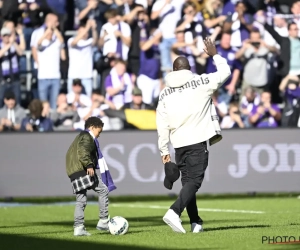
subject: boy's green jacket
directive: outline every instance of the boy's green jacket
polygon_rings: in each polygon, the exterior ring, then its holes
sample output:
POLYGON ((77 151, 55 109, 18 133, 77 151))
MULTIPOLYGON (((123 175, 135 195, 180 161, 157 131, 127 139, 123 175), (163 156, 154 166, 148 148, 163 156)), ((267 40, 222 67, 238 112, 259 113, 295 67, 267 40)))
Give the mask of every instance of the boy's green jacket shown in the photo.
POLYGON ((66 157, 66 170, 68 177, 72 180, 85 176, 87 173, 87 169, 90 168, 96 169, 98 159, 96 147, 93 137, 86 131, 82 131, 74 140, 70 146, 67 152, 66 157))

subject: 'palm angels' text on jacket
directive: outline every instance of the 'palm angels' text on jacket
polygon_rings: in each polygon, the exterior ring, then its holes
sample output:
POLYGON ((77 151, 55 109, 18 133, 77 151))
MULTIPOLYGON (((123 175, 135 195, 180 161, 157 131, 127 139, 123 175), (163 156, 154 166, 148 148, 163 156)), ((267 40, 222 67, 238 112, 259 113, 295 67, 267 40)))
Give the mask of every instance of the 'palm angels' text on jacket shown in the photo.
POLYGON ((216 119, 218 130, 214 122, 215 110, 211 98, 214 92, 225 83, 231 73, 230 68, 226 60, 219 55, 215 55, 213 58, 218 72, 207 74, 197 75, 188 70, 182 70, 169 73, 166 77, 166 87, 161 91, 157 108, 156 119, 158 135, 158 144, 161 155, 169 155, 168 144, 170 140, 174 148, 178 148, 203 142, 212 139, 220 131, 218 122, 216 119))

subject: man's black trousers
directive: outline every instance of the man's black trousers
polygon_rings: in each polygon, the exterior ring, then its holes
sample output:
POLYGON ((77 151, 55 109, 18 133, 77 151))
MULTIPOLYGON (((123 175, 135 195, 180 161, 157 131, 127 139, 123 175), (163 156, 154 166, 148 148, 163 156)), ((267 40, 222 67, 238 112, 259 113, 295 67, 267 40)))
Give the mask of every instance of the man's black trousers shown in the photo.
POLYGON ((202 184, 208 163, 209 153, 207 149, 207 145, 206 141, 201 143, 175 149, 175 159, 181 173, 182 188, 180 192, 179 196, 175 202, 170 208, 174 210, 174 212, 180 216, 186 207, 188 215, 190 219, 190 223, 197 223, 202 225, 203 221, 198 214, 198 210, 196 202, 196 194, 202 184))

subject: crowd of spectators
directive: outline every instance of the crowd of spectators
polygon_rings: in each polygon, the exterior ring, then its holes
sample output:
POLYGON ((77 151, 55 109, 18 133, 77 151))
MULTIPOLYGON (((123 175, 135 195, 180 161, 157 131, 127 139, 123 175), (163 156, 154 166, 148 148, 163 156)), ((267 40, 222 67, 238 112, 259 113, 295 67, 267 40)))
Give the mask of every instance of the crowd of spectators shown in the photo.
POLYGON ((33 131, 80 130, 84 129, 84 121, 91 116, 100 116, 104 121, 106 130, 119 130, 124 128, 124 120, 110 115, 112 110, 119 111, 128 109, 139 110, 155 110, 160 92, 164 87, 164 76, 172 70, 172 62, 178 56, 182 55, 188 58, 193 72, 199 74, 216 72, 214 61, 203 52, 203 39, 210 36, 215 42, 219 54, 227 59, 233 74, 222 87, 214 93, 213 99, 220 119, 221 129, 250 128, 300 127, 299 117, 300 113, 299 101, 300 93, 300 1, 294 0, 103 0, 0 0, 1 15, 0 48, 0 131, 33 131), (30 89, 26 88, 26 78, 29 72, 31 77, 30 89), (26 51, 30 51, 32 59, 28 61, 24 56, 26 51))

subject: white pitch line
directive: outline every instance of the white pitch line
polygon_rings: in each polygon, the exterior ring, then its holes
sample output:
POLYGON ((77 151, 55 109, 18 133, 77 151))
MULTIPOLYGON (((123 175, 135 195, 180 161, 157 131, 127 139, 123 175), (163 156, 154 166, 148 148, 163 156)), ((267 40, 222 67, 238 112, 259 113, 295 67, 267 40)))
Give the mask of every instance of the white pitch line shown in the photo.
MULTIPOLYGON (((198 211, 215 212, 235 213, 239 213, 256 214, 263 214, 266 212, 262 211, 244 210, 239 210, 225 209, 221 209, 203 208, 198 208, 198 211)), ((142 208, 161 209, 169 209, 169 207, 167 206, 147 205, 136 204, 136 205, 131 204, 113 203, 109 205, 113 207, 119 207, 138 208, 142 208)))

